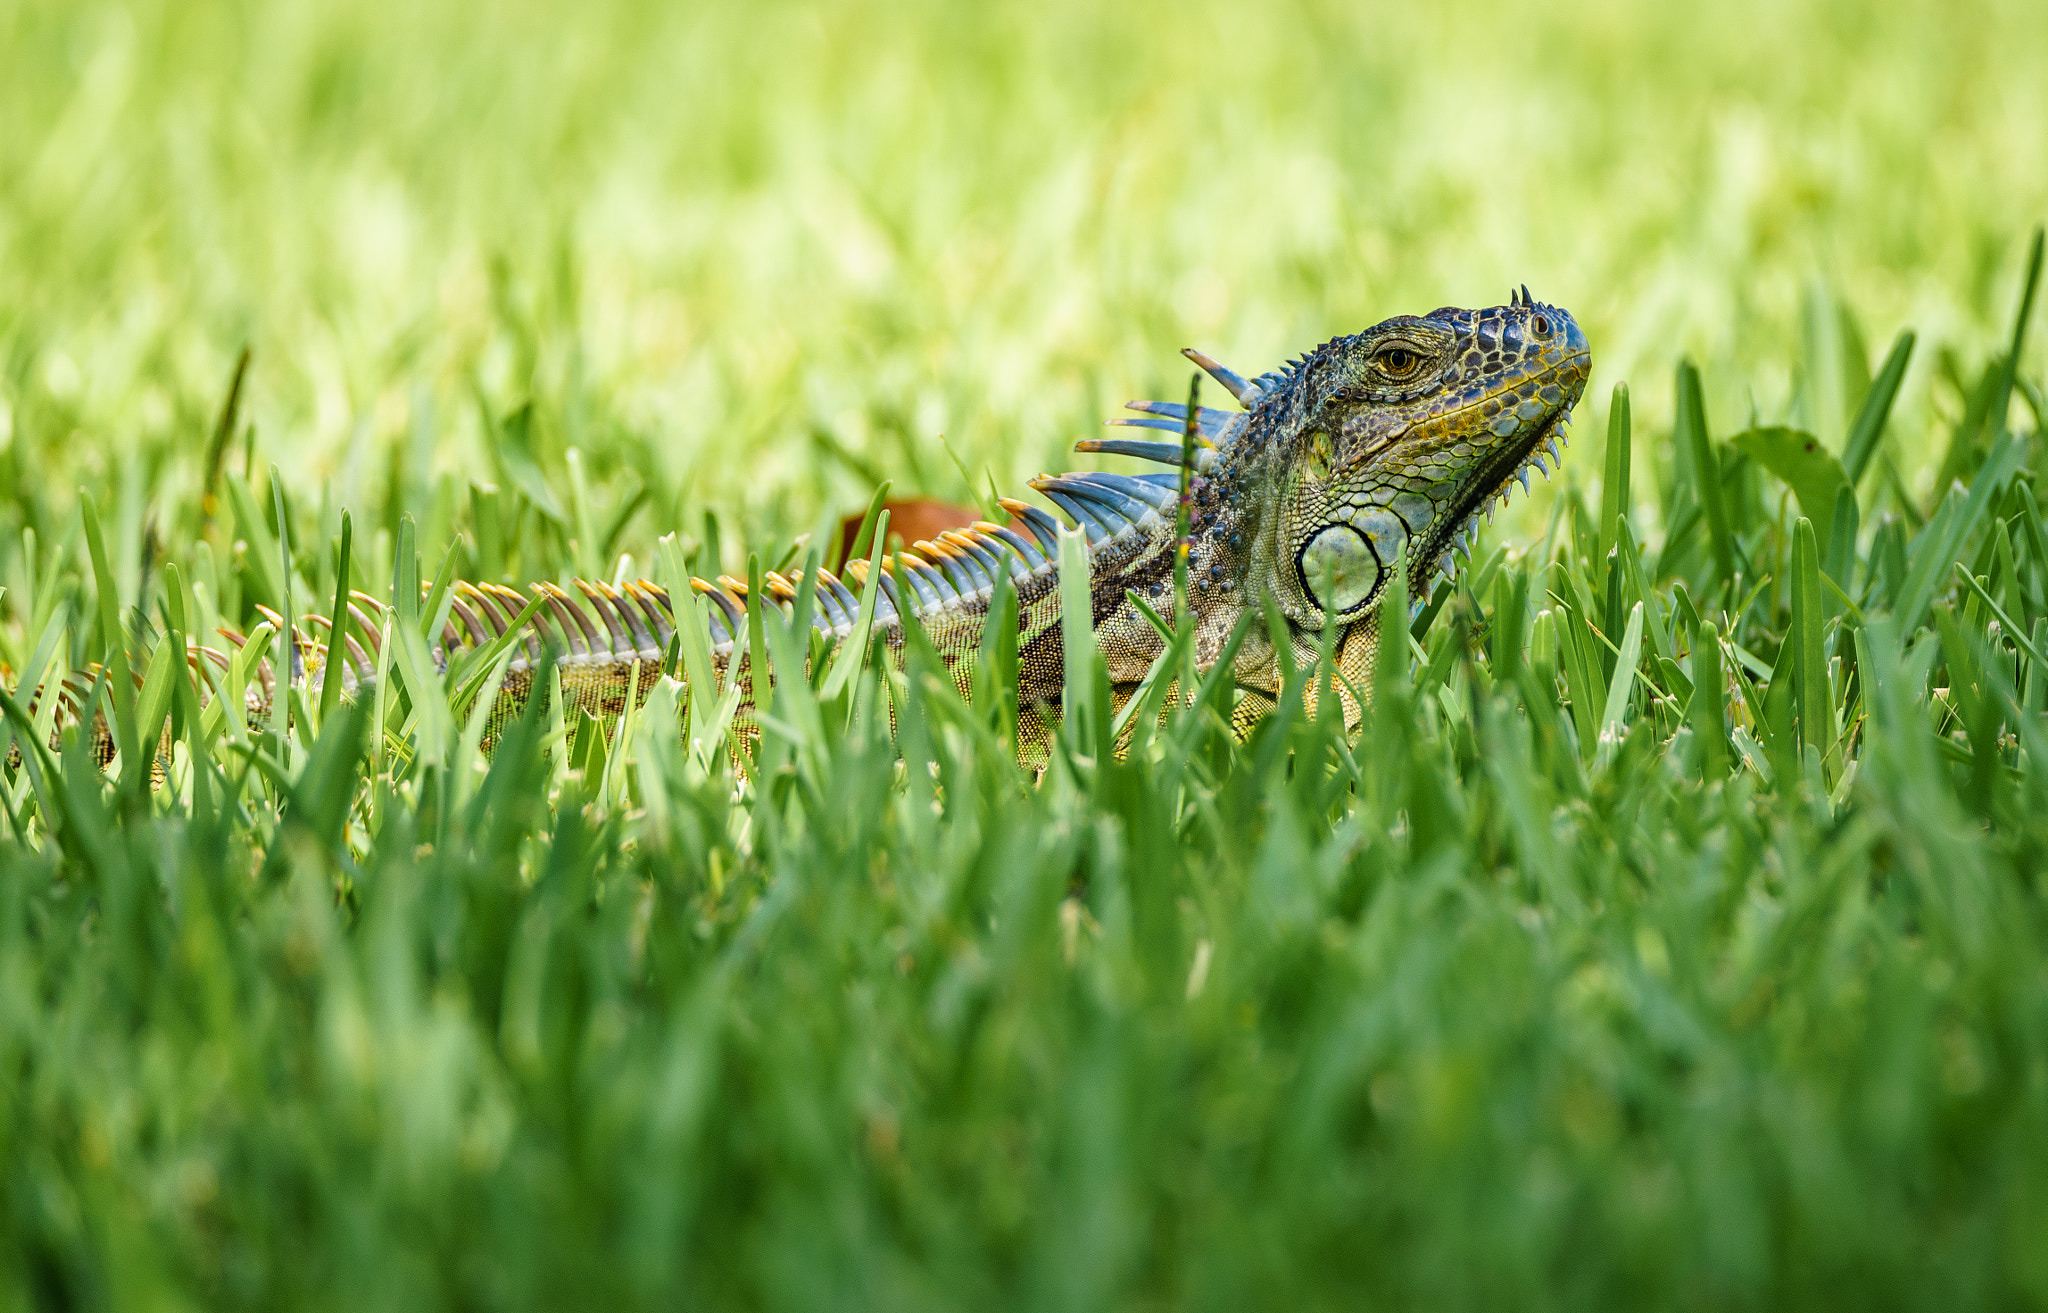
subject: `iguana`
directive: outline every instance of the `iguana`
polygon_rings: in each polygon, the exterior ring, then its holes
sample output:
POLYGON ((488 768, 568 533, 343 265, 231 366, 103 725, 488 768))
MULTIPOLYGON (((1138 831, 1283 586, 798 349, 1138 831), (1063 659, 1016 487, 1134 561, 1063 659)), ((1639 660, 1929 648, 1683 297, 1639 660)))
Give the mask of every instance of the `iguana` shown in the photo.
MULTIPOLYGON (((1451 550, 1530 468, 1555 459, 1589 372, 1590 349, 1570 314, 1529 297, 1525 286, 1505 306, 1394 317, 1358 334, 1333 338, 1277 370, 1248 379, 1192 348, 1184 353, 1237 400, 1239 412, 1196 406, 1189 497, 1188 577, 1198 670, 1213 668, 1247 607, 1263 612, 1269 598, 1285 619, 1295 669, 1314 663, 1333 623, 1336 661, 1351 687, 1369 688, 1379 602, 1396 559, 1407 561, 1410 597, 1425 598, 1432 577, 1451 568, 1451 550)), ((884 558, 871 634, 901 660, 905 610, 914 615, 966 695, 999 575, 1008 573, 1017 597, 1019 756, 1042 760, 1064 682, 1057 519, 1042 508, 1006 498, 1009 525, 983 521, 884 558)), ((1120 702, 1137 687, 1165 645, 1158 628, 1130 599, 1136 593, 1171 624, 1187 406, 1138 400, 1117 424, 1172 433, 1173 442, 1098 437, 1076 449, 1165 465, 1167 473, 1072 472, 1029 483, 1086 535, 1091 628, 1120 702)), ((509 665, 492 712, 489 739, 547 682, 538 676, 546 651, 556 651, 566 711, 615 722, 632 693, 651 689, 676 631, 672 600, 658 585, 574 581, 575 591, 538 583, 523 654, 509 665)), ((500 638, 529 606, 529 596, 495 584, 457 584, 436 661, 500 638)), ((1235 726, 1241 734, 1277 703, 1283 662, 1265 624, 1251 624, 1234 651, 1235 726)), ((690 582, 707 603, 712 657, 723 683, 737 660, 740 686, 749 688, 745 582, 726 577, 690 582)), ((815 627, 832 648, 852 634, 869 564, 854 560, 843 577, 814 569, 815 627)), ((359 697, 376 676, 379 601, 357 594, 342 641, 344 696, 359 697)), ((328 649, 302 632, 296 635, 293 680, 316 690, 328 649)), ((765 600, 789 613, 802 579, 768 572, 765 600)), ((275 680, 264 662, 248 694, 252 719, 267 715, 275 680)), ((1361 715, 1353 695, 1339 689, 1350 724, 1361 715)), ((223 654, 194 647, 191 659, 227 663, 223 654)))

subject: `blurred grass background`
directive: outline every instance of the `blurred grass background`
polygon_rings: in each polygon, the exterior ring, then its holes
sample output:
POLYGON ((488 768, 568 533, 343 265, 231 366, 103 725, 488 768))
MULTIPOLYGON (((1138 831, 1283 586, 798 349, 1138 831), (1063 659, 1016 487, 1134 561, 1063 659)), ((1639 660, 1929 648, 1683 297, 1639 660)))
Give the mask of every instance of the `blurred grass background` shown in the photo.
MULTIPOLYGON (((2034 3, 1441 5, 748 4, 88 3, 15 0, 0 18, 0 431, 20 476, 57 488, 135 479, 128 506, 190 497, 235 356, 249 344, 256 471, 274 460, 356 506, 391 495, 420 509, 438 479, 499 480, 481 415, 535 402, 537 467, 558 486, 572 444, 601 488, 649 485, 649 509, 620 536, 642 558, 685 499, 718 507, 758 539, 860 505, 876 479, 956 499, 967 494, 940 434, 972 473, 1014 491, 1129 395, 1185 388, 1177 347, 1195 343, 1250 371, 1394 313, 1499 302, 1520 282, 1577 313, 1596 348, 1595 398, 1629 377, 1644 417, 1669 415, 1670 363, 1683 352, 1701 360, 1717 429, 1788 418, 1840 443, 1843 385, 1801 376, 1800 360, 1827 359, 1847 304, 1875 350, 1903 323, 1976 359, 2007 320, 2023 234, 2048 206, 2047 10, 2034 3)), ((1960 409, 1933 349, 1920 351, 1899 408, 1907 418, 1960 409)), ((1916 496, 1929 492, 1939 452, 1899 453, 1916 496)))

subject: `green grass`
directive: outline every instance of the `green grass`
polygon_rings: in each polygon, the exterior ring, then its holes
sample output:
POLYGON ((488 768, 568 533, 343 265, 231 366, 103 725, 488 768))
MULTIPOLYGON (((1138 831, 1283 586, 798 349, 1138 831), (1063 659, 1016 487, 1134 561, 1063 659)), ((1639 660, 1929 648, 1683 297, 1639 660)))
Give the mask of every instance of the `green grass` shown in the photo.
POLYGON ((0 683, 58 664, 131 663, 102 704, 124 741, 178 740, 161 789, 133 752, 102 772, 75 737, 5 768, 0 836, 0 1307, 1480 1307, 2023 1306, 2048 1301, 2048 580, 2040 312, 2026 325, 2048 101, 2039 6, 1462 9, 1035 7, 462 7, 10 5, 0 34, 0 683), (340 577, 398 601, 442 568, 521 581, 681 558, 730 570, 865 502, 875 484, 960 499, 961 474, 1013 489, 1130 394, 1179 395, 1184 342, 1248 369, 1394 312, 1497 301, 1521 281, 1580 314, 1599 371, 1561 481, 1518 503, 1382 669, 1365 734, 1280 716, 1239 748, 1196 706, 1126 762, 1078 715, 1042 784, 1013 766, 1003 723, 927 677, 785 686, 746 782, 713 735, 684 741, 669 688, 610 752, 535 718, 482 762, 459 688, 401 660, 378 707, 305 705, 268 727, 205 717, 154 641, 280 606, 325 615, 340 577))

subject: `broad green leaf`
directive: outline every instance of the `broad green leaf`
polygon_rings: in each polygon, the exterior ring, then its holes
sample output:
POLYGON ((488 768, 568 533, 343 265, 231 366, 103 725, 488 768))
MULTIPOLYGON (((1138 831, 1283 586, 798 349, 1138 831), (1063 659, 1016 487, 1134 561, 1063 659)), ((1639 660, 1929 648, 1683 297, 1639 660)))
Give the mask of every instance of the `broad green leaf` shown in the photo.
POLYGON ((1730 445, 1750 456, 1794 490, 1801 512, 1811 521, 1821 542, 1830 540, 1837 495, 1851 486, 1839 460, 1812 434, 1783 426, 1749 429, 1730 438, 1730 445))

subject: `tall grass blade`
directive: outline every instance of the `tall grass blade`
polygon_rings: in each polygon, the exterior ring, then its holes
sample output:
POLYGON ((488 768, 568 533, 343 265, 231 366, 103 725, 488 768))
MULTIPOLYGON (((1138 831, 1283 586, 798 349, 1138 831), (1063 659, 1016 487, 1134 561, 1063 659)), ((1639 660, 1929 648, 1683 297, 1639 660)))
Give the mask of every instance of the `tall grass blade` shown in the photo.
POLYGON ((1828 691, 1827 671, 1823 650, 1823 612, 1816 532, 1813 523, 1803 516, 1795 523, 1792 580, 1792 628, 1786 642, 1792 647, 1792 678, 1800 744, 1825 752, 1833 743, 1832 717, 1833 704, 1828 691))
POLYGON ((1726 719, 1726 682, 1723 672, 1720 634, 1713 622, 1702 622, 1695 635, 1692 651, 1694 691, 1689 708, 1689 716, 1700 751, 1699 759, 1704 780, 1710 784, 1726 777, 1728 766, 1727 756, 1728 730, 1726 719))
MULTIPOLYGON (((869 560, 869 568, 863 587, 855 622, 838 647, 821 691, 826 699, 837 698, 849 687, 854 677, 867 663, 881 577, 881 553, 873 552, 869 560)), ((870 537, 872 541, 886 541, 890 512, 881 508, 870 537)))
POLYGON ((323 727, 339 702, 342 689, 341 670, 348 660, 345 639, 350 619, 348 608, 352 559, 352 518, 345 509, 341 517, 336 590, 330 613, 327 657, 324 661, 318 711, 319 722, 323 727))
POLYGON ((1080 530, 1061 528, 1058 541, 1059 590, 1064 678, 1062 698, 1063 731, 1072 752, 1091 757, 1098 709, 1094 704, 1096 685, 1095 667, 1099 660, 1093 631, 1090 564, 1085 537, 1080 530))
POLYGON ((80 511, 94 575, 105 664, 111 685, 117 748, 126 767, 126 782, 132 786, 135 778, 127 772, 139 769, 138 733, 127 634, 122 623, 115 576, 110 565, 96 508, 88 491, 79 488, 80 511))
POLYGON ((1693 490, 1708 527, 1717 581, 1724 584, 1733 580, 1735 567, 1732 533, 1723 493, 1720 465, 1710 439, 1700 380, 1696 366, 1689 359, 1678 366, 1676 392, 1677 396, 1676 443, 1688 453, 1696 486, 1693 490))
POLYGON ((1626 383, 1616 383, 1610 398, 1605 464, 1601 495, 1601 555, 1604 560, 1608 550, 1613 548, 1617 525, 1625 521, 1631 510, 1632 418, 1630 396, 1626 383))
POLYGON ((1630 610, 1614 673, 1607 690, 1598 733, 1599 759, 1603 765, 1612 760, 1614 750, 1622 738, 1633 691, 1633 686, 1640 660, 1644 625, 1644 604, 1638 600, 1630 610))
POLYGON ((1912 330, 1902 330, 1864 398, 1849 431, 1841 460, 1846 476, 1853 488, 1859 485, 1880 445, 1891 410, 1917 340, 1912 330))

